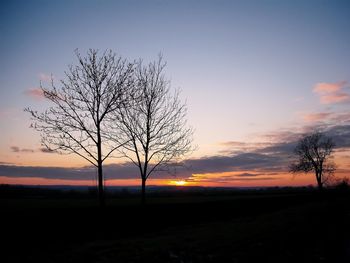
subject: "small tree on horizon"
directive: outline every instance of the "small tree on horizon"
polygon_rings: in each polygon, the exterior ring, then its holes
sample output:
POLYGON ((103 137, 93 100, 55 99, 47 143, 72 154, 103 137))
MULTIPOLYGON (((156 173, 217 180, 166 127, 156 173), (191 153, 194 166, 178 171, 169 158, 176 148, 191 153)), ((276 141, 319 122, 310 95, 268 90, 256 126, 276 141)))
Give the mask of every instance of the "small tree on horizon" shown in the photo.
POLYGON ((332 177, 336 168, 335 169, 335 164, 331 161, 332 155, 335 145, 332 138, 328 137, 323 133, 319 132, 315 132, 310 134, 305 135, 299 140, 297 145, 294 150, 294 154, 297 160, 293 162, 290 166, 290 172, 295 173, 303 172, 306 173, 313 171, 315 175, 317 183, 319 189, 323 189, 324 186, 332 177))
POLYGON ((115 122, 120 130, 114 138, 117 141, 127 142, 122 147, 118 149, 122 156, 131 161, 138 169, 141 180, 141 186, 142 204, 145 204, 146 184, 147 179, 155 172, 168 171, 179 159, 192 150, 191 144, 193 132, 192 128, 187 127, 186 115, 187 111, 186 104, 181 102, 177 91, 171 94, 169 81, 165 79, 163 72, 166 65, 162 60, 160 55, 158 61, 153 62, 145 66, 143 65, 141 59, 137 64, 135 71, 135 88, 130 100, 127 101, 128 105, 120 108, 116 111, 115 122))
POLYGON ((78 66, 69 66, 69 70, 65 72, 66 80, 61 80, 61 87, 56 87, 52 79, 51 84, 51 88, 46 88, 41 85, 41 89, 45 98, 53 105, 43 112, 39 113, 27 107, 25 111, 31 114, 33 122, 31 127, 41 132, 42 144, 46 146, 49 150, 53 150, 62 153, 73 153, 81 157, 97 168, 98 177, 98 190, 99 202, 101 207, 105 206, 103 166, 103 163, 121 144, 111 144, 109 138, 110 129, 108 117, 113 113, 124 103, 126 91, 132 86, 132 77, 134 65, 128 62, 110 51, 105 51, 100 57, 97 50, 91 49, 87 52, 87 57, 82 57, 76 50, 76 55, 78 59, 78 66))

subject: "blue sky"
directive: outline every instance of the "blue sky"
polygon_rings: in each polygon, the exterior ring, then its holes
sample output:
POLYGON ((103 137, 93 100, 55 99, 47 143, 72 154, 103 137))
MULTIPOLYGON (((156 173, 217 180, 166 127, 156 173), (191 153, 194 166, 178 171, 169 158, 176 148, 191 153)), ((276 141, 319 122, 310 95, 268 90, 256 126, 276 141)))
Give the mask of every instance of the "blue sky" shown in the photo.
POLYGON ((328 84, 347 82, 338 89, 349 92, 350 44, 350 1, 180 1, 72 1, 1 1, 0 26, 2 40, 0 44, 1 59, 0 94, 0 127, 2 135, 0 146, 0 161, 21 164, 33 163, 40 165, 39 159, 44 157, 23 155, 12 156, 11 146, 34 149, 40 147, 39 135, 28 128, 29 118, 22 110, 27 106, 43 109, 46 104, 25 95, 27 90, 39 87, 40 77, 46 86, 45 79, 52 73, 56 79, 62 78, 68 65, 76 62, 74 51, 77 47, 83 53, 89 48, 110 49, 129 59, 142 58, 147 61, 155 59, 160 51, 168 63, 166 71, 172 82, 172 86, 181 88, 183 99, 187 101, 189 110, 188 119, 196 131, 195 140, 199 150, 193 156, 198 157, 214 155, 227 149, 223 145, 229 141, 259 142, 267 134, 282 132, 313 124, 305 116, 318 113, 340 114, 349 110, 349 102, 323 104, 319 101, 322 94, 312 91, 320 83, 328 84))

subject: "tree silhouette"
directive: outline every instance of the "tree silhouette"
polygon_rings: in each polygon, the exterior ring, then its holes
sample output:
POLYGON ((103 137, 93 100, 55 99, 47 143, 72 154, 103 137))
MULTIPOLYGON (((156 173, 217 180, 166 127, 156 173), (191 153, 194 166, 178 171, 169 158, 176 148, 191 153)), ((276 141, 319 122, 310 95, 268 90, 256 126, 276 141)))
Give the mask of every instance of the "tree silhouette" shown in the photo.
POLYGON ((112 144, 109 140, 110 127, 108 124, 108 116, 115 112, 124 103, 126 91, 132 84, 133 65, 110 51, 105 51, 100 57, 97 50, 90 49, 86 57, 82 57, 77 50, 76 55, 79 62, 77 66, 69 66, 68 72, 65 72, 66 79, 61 81, 60 87, 56 87, 52 78, 50 88, 41 87, 44 97, 50 101, 53 106, 49 107, 45 112, 39 113, 29 108, 24 110, 30 113, 34 122, 31 126, 35 129, 41 132, 42 143, 49 149, 62 153, 74 153, 81 157, 97 168, 98 174, 98 184, 99 202, 101 206, 105 206, 103 171, 103 163, 121 144, 112 144))
POLYGON ((330 160, 335 145, 332 139, 320 132, 316 132, 311 134, 306 135, 298 141, 298 143, 294 150, 294 153, 297 158, 290 166, 290 172, 295 173, 302 172, 307 173, 311 171, 314 171, 316 178, 317 184, 319 189, 322 189, 325 183, 330 180, 335 170, 335 164, 330 160))
POLYGON ((130 100, 127 101, 128 105, 120 108, 116 111, 116 122, 122 124, 117 126, 121 128, 114 138, 116 141, 127 142, 118 151, 138 167, 139 172, 142 184, 142 203, 145 204, 146 181, 152 173, 159 171, 169 171, 181 157, 193 149, 191 146, 193 131, 191 128, 187 127, 186 116, 187 109, 185 104, 180 101, 178 92, 172 94, 170 90, 170 83, 165 78, 163 73, 166 63, 162 63, 162 58, 160 55, 158 60, 145 66, 139 60, 135 70, 135 89, 130 100))

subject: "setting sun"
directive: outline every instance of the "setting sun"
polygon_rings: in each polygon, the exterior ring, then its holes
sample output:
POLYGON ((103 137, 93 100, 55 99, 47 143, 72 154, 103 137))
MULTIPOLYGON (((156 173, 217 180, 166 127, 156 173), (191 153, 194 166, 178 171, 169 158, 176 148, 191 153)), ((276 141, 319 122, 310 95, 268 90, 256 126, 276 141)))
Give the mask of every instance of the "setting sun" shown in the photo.
POLYGON ((184 186, 188 183, 186 181, 182 180, 178 181, 171 181, 170 183, 171 185, 180 186, 184 186))

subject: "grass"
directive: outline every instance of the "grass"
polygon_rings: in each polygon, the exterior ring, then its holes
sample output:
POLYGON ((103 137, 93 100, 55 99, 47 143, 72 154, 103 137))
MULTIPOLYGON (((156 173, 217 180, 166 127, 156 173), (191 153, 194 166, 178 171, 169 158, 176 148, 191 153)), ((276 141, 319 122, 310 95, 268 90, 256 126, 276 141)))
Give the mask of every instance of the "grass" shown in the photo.
POLYGON ((202 223, 190 225, 171 227, 163 231, 158 231, 137 237, 114 240, 93 241, 82 245, 76 250, 70 251, 69 255, 63 256, 71 262, 192 262, 251 262, 255 261, 274 262, 340 262, 344 257, 340 251, 345 238, 343 228, 346 220, 339 222, 339 211, 329 204, 316 204, 302 205, 259 216, 234 219, 226 221, 202 223), (332 213, 333 218, 329 218, 328 213, 332 213))
POLYGON ((350 222, 349 195, 334 193, 322 195, 312 192, 290 193, 267 193, 261 194, 230 194, 202 196, 193 195, 166 197, 151 197, 146 208, 139 207, 137 197, 129 197, 109 200, 109 207, 101 213, 94 200, 82 199, 12 199, 0 200, 5 227, 2 236, 5 242, 2 262, 189 262, 350 262, 350 242, 348 224, 350 222))

